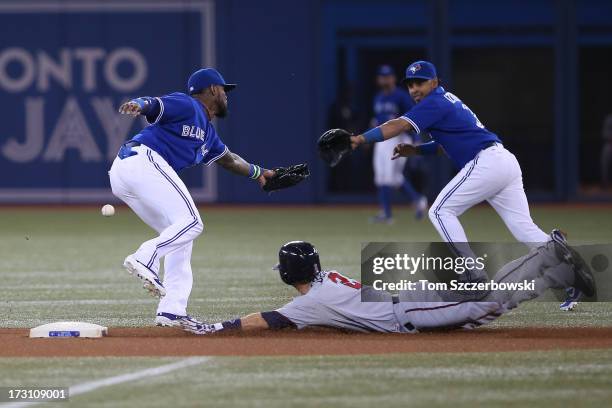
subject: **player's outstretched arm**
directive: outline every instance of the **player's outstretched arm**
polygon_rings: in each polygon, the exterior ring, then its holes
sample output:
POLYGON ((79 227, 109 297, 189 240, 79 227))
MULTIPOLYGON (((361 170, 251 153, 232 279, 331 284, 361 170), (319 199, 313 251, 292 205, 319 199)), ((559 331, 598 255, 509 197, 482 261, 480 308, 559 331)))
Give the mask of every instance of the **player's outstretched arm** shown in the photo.
POLYGON ((235 174, 246 176, 254 180, 257 180, 262 188, 266 183, 266 179, 270 178, 274 176, 274 171, 263 168, 257 165, 251 164, 238 155, 230 151, 229 151, 215 162, 225 169, 235 174))
POLYGON ((150 97, 140 97, 131 100, 122 104, 119 108, 120 113, 132 116, 145 115, 153 114, 155 110, 159 111, 159 102, 156 98, 150 97))
POLYGON ((212 324, 208 324, 201 322, 196 322, 192 320, 185 320, 181 321, 181 325, 184 330, 196 334, 201 335, 229 331, 252 331, 272 329, 279 329, 287 327, 296 327, 291 321, 278 312, 274 311, 269 312, 253 313, 238 319, 212 324))
POLYGON ((441 155, 445 153, 443 149, 436 141, 432 141, 427 143, 416 146, 411 144, 403 143, 396 145, 393 151, 392 160, 398 159, 400 157, 407 157, 415 155, 434 155, 436 154, 441 155))
POLYGON ((402 133, 408 132, 413 129, 412 125, 408 122, 400 118, 396 118, 388 121, 381 125, 359 135, 351 136, 351 147, 354 149, 360 145, 366 143, 371 143, 380 142, 397 136, 402 133))

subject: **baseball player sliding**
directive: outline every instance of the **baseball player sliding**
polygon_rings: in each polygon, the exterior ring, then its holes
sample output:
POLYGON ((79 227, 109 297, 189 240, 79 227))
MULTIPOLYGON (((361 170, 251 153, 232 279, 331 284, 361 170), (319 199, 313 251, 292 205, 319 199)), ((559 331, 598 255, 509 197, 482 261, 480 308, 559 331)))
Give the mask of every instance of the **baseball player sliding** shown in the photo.
MULTIPOLYGON (((391 201, 393 189, 401 189, 415 205, 416 209, 415 217, 421 220, 427 208, 427 201, 426 197, 418 193, 404 175, 407 158, 401 158, 395 161, 389 160, 395 146, 394 141, 385 141, 374 145, 373 158, 374 182, 377 188, 379 201, 381 208, 380 214, 372 218, 371 222, 388 224, 393 223, 391 201)), ((388 65, 381 65, 377 72, 377 84, 379 91, 374 98, 373 106, 375 117, 373 118, 374 126, 380 125, 391 119, 396 118, 413 107, 414 103, 406 91, 397 87, 395 71, 388 65)), ((408 134, 401 134, 398 141, 407 142, 411 140, 408 134)))
POLYGON ((231 330, 279 329, 289 327, 301 329, 310 326, 324 326, 366 332, 385 332, 414 333, 437 329, 474 328, 490 322, 527 300, 537 297, 549 288, 558 288, 574 285, 586 293, 593 293, 595 289, 591 272, 578 253, 568 246, 564 237, 555 229, 551 234, 552 240, 520 258, 505 265, 493 278, 496 283, 534 281, 533 288, 522 291, 498 290, 487 294, 477 301, 445 301, 440 291, 400 291, 397 296, 368 287, 333 270, 322 271, 318 253, 310 243, 299 241, 289 242, 280 248, 278 269, 283 282, 294 287, 301 294, 277 310, 250 314, 242 318, 213 324, 187 320, 180 323, 184 329, 195 334, 208 334, 231 330), (374 291, 377 302, 362 302, 363 291, 374 291))
MULTIPOLYGON (((502 219, 515 238, 533 248, 547 241, 548 237, 532 220, 523 186, 521 169, 515 156, 505 149, 497 135, 486 129, 474 113, 456 96, 440 86, 434 65, 426 61, 418 61, 409 65, 403 81, 416 104, 413 108, 404 114, 362 134, 349 138, 353 149, 364 143, 382 142, 407 132, 430 132, 433 141, 417 146, 400 142, 393 151, 393 159, 417 155, 430 155, 445 152, 460 170, 457 174, 442 190, 429 210, 430 220, 443 238, 457 255, 473 257, 466 235, 458 219, 466 210, 483 201, 488 201, 502 219)), ((562 304, 562 308, 572 308, 581 295, 579 291, 568 288, 569 299, 562 304)), ((483 271, 471 271, 476 274, 467 279, 482 279, 483 271)))
MULTIPOLYGON (((182 321, 190 321, 186 309, 193 282, 190 262, 193 242, 203 231, 203 222, 192 198, 184 183, 177 174, 181 169, 200 164, 208 165, 215 163, 236 174, 248 177, 256 181, 265 189, 279 182, 277 173, 283 173, 286 169, 269 170, 248 162, 228 149, 219 137, 211 121, 216 117, 223 118, 228 114, 228 101, 226 93, 237 85, 227 83, 218 71, 210 67, 193 72, 188 81, 188 94, 178 92, 160 97, 141 97, 125 103, 118 108, 121 113, 131 115, 144 115, 150 124, 130 140, 122 145, 109 173, 113 194, 125 202, 145 223, 158 232, 158 236, 143 243, 136 252, 126 257, 124 265, 127 271, 142 280, 144 287, 157 297, 161 297, 157 310, 156 324, 163 326, 176 326, 182 321), (164 258, 164 282, 159 279, 160 258, 164 258)), ((299 170, 305 170, 307 175, 307 168, 303 165, 299 170)), ((290 182, 298 182, 299 176, 290 182)), ((278 187, 288 187, 290 183, 278 187)))

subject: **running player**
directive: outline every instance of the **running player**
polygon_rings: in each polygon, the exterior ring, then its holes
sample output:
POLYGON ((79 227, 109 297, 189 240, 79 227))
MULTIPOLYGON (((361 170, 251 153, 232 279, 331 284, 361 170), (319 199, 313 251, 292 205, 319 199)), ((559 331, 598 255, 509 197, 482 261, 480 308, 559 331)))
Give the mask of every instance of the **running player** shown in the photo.
MULTIPOLYGON (((371 218, 371 222, 389 224, 393 222, 391 200, 393 190, 400 188, 408 197, 410 201, 415 204, 415 217, 421 220, 427 208, 427 198, 416 191, 411 183, 404 175, 404 170, 408 159, 404 158, 394 161, 389 160, 397 143, 393 141, 385 141, 374 145, 373 152, 373 159, 374 181, 378 191, 378 197, 381 210, 377 216, 371 218)), ((391 66, 383 65, 378 68, 376 81, 379 91, 374 98, 373 107, 374 111, 373 126, 378 126, 410 110, 414 103, 406 91, 398 87, 395 72, 391 66)), ((397 142, 412 143, 412 137, 407 134, 399 134, 397 142)))

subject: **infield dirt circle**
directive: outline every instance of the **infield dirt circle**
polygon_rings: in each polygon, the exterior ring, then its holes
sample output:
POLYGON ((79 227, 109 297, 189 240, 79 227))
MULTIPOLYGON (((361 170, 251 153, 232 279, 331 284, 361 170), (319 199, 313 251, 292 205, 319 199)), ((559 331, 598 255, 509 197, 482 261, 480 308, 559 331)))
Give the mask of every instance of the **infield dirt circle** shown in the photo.
POLYGON ((28 337, 29 329, 0 329, 0 357, 51 357, 74 356, 182 356, 205 355, 252 356, 372 354, 426 352, 494 352, 572 349, 612 348, 612 327, 592 328, 541 328, 481 329, 469 331, 438 332, 414 334, 346 333, 322 329, 296 331, 288 330, 275 332, 235 333, 196 336, 174 328, 148 327, 144 328, 109 328, 108 337, 96 339, 60 338, 32 339, 28 337))

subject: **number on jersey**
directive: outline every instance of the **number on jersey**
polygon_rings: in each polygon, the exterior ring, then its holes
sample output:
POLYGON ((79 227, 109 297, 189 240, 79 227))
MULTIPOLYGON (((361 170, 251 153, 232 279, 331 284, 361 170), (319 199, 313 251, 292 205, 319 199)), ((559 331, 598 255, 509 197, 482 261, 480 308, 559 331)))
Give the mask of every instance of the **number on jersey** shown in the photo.
POLYGON ((449 92, 444 93, 444 97, 452 103, 460 103, 463 109, 467 110, 474 118, 476 123, 476 126, 480 128, 484 128, 484 126, 477 117, 471 109, 466 105, 457 97, 453 94, 449 92))
POLYGON ((328 279, 337 284, 341 284, 348 287, 356 289, 360 289, 362 284, 358 281, 347 277, 337 272, 330 272, 327 276, 328 279))

